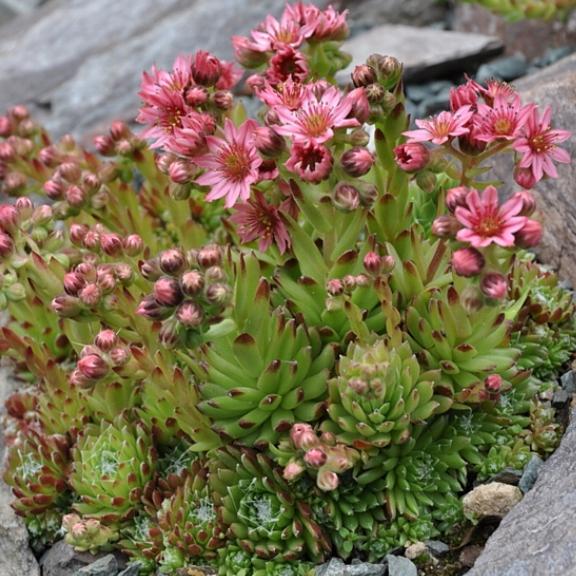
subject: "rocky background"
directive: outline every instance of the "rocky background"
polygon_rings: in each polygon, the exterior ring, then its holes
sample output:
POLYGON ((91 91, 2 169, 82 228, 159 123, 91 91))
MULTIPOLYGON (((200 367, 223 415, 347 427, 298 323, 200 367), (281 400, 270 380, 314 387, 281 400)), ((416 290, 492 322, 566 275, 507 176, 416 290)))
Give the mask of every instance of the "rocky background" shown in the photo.
MULTIPOLYGON (((57 137, 69 132, 87 143, 114 118, 132 122, 138 106, 137 94, 141 71, 153 64, 169 67, 177 54, 206 48, 222 58, 232 58, 230 35, 245 34, 268 13, 280 13, 285 0, 0 0, 0 109, 23 102, 57 137)), ((525 97, 542 105, 552 104, 558 127, 576 130, 576 13, 566 22, 533 22, 507 23, 479 7, 442 0, 332 0, 341 8, 349 8, 352 36, 346 48, 358 63, 374 52, 393 55, 406 64, 407 92, 412 116, 428 116, 447 106, 449 89, 467 73, 482 81, 494 77, 513 82, 525 97)), ((572 425, 557 453, 544 465, 535 488, 506 517, 475 564, 469 576, 576 576, 576 494, 573 489, 576 470, 576 428, 572 425)), ((47 553, 38 564, 27 546, 25 529, 11 511, 9 491, 0 484, 0 576, 132 575, 136 572, 122 572, 122 562, 109 554, 95 563, 93 556, 76 554, 62 542, 47 553)), ((540 253, 542 260, 557 269, 566 280, 576 284, 576 164, 560 167, 560 179, 541 183, 538 194, 545 234, 540 253)), ((408 558, 391 556, 387 565, 346 566, 335 561, 322 569, 320 576, 416 576, 416 568, 408 558)), ((508 192, 513 186, 505 159, 497 168, 508 192)), ((9 394, 9 382, 0 371, 0 406, 9 394)), ((576 380, 571 373, 563 380, 567 392, 576 391, 576 380)), ((429 553, 442 555, 443 543, 426 543, 429 553)), ((567 144, 576 159, 575 138, 567 144)), ((525 487, 533 484, 533 478, 524 480, 525 487)), ((479 553, 470 554, 470 566, 479 553)), ((3 452, 0 433, 0 460, 3 452)))

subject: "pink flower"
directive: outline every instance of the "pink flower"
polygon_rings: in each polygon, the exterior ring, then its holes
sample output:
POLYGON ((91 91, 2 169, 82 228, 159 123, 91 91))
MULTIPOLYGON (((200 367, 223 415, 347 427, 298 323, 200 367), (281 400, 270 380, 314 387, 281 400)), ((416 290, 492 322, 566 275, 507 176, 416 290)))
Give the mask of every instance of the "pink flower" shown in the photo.
POLYGON ((559 177, 553 161, 561 163, 570 163, 570 156, 568 152, 556 145, 567 140, 572 134, 567 130, 553 130, 550 126, 552 111, 548 106, 540 119, 536 108, 532 108, 531 112, 528 116, 522 136, 514 142, 513 148, 523 156, 519 163, 519 168, 530 168, 536 181, 540 180, 546 175, 553 178, 559 177))
POLYGON ((279 133, 291 137, 298 142, 308 142, 321 144, 334 137, 334 129, 360 125, 356 119, 348 117, 352 107, 352 101, 343 94, 337 87, 330 86, 321 91, 309 89, 299 109, 295 110, 279 107, 276 111, 282 124, 276 129, 279 133))
POLYGON ((243 73, 241 69, 234 65, 234 63, 222 60, 220 61, 221 69, 221 74, 215 86, 217 90, 231 90, 238 82, 242 76, 243 73))
POLYGON ((530 105, 522 106, 519 96, 511 100, 500 96, 496 98, 492 107, 482 104, 478 105, 478 112, 474 118, 474 138, 480 141, 489 143, 499 139, 510 140, 518 137, 526 122, 529 115, 532 111, 534 105, 530 105))
POLYGON ((424 145, 419 142, 413 142, 400 145, 394 148, 394 156, 396 164, 404 171, 409 173, 416 172, 425 168, 429 161, 430 155, 428 150, 424 145))
POLYGON ((488 105, 492 105, 497 99, 501 99, 510 101, 518 97, 517 93, 511 85, 503 81, 494 79, 488 81, 485 88, 477 84, 481 92, 484 99, 488 105))
POLYGON ((300 108, 309 89, 318 85, 325 86, 325 82, 321 82, 306 85, 295 81, 290 77, 284 82, 274 86, 267 84, 262 88, 256 91, 257 97, 269 107, 275 109, 280 107, 290 110, 296 110, 300 108))
POLYGON ((211 190, 206 198, 209 202, 224 197, 226 208, 232 207, 238 200, 246 201, 250 196, 251 184, 257 182, 259 177, 258 169, 262 161, 252 140, 251 134, 257 125, 253 120, 248 120, 238 128, 231 121, 227 118, 224 129, 224 138, 220 138, 211 136, 207 137, 208 153, 195 159, 196 164, 206 170, 196 181, 200 185, 210 186, 211 190))
POLYGON ((349 33, 348 23, 346 22, 348 11, 346 10, 340 13, 335 10, 332 6, 328 6, 325 10, 318 12, 312 19, 308 15, 307 22, 314 27, 313 32, 309 40, 312 41, 340 41, 345 39, 349 33))
POLYGON ((248 243, 258 239, 259 241, 258 247, 261 252, 265 252, 274 242, 282 254, 290 247, 291 240, 286 226, 277 207, 267 202, 262 193, 257 191, 254 198, 250 198, 247 202, 235 205, 236 212, 230 217, 230 221, 237 225, 240 239, 242 243, 248 243))
POLYGON ((200 50, 194 56, 192 64, 192 77, 195 82, 203 86, 214 86, 220 78, 222 71, 222 65, 219 59, 208 52, 200 50))
POLYGON ((466 83, 451 89, 449 95, 451 111, 454 112, 465 106, 469 106, 473 109, 475 109, 478 101, 478 97, 482 89, 478 83, 469 79, 466 83))
POLYGON ((270 15, 254 30, 251 33, 254 48, 263 52, 267 52, 276 50, 285 46, 289 46, 293 48, 298 48, 304 41, 308 37, 312 34, 314 28, 311 24, 303 25, 294 19, 289 11, 285 11, 280 21, 270 15))
POLYGON ((270 61, 268 70, 266 72, 266 78, 273 84, 284 82, 291 78, 294 80, 304 82, 308 76, 309 70, 306 58, 303 53, 289 46, 284 46, 277 51, 270 61))
POLYGON ((214 133, 216 125, 213 117, 208 114, 190 110, 187 114, 179 119, 179 125, 173 127, 171 136, 166 140, 165 147, 173 152, 186 157, 192 157, 205 150, 206 144, 206 137, 214 133))
POLYGON ((477 190, 472 189, 466 198, 466 207, 460 206, 455 209, 456 219, 465 227, 456 234, 457 240, 469 243, 476 248, 485 247, 492 243, 505 247, 513 246, 515 242, 514 233, 521 229, 526 223, 526 218, 520 215, 524 204, 521 199, 517 197, 511 198, 501 206, 498 205, 498 193, 495 187, 489 185, 480 196, 477 190))
POLYGON ((493 391, 499 391, 502 385, 503 381, 501 376, 497 374, 493 374, 486 377, 484 381, 485 386, 488 390, 493 391))
POLYGON ((452 138, 469 133, 470 129, 466 126, 474 114, 470 106, 463 106, 453 113, 444 111, 434 117, 427 120, 416 119, 416 123, 419 129, 402 133, 409 138, 408 143, 429 141, 440 146, 452 138))
POLYGON ((329 149, 322 145, 311 142, 306 144, 297 142, 292 146, 290 157, 285 164, 287 169, 296 174, 306 182, 317 183, 328 178, 332 169, 333 159, 329 149))
POLYGON ((239 63, 246 68, 256 68, 266 62, 268 58, 266 52, 262 52, 258 44, 257 44, 248 37, 240 36, 233 36, 232 39, 233 46, 236 58, 239 63))

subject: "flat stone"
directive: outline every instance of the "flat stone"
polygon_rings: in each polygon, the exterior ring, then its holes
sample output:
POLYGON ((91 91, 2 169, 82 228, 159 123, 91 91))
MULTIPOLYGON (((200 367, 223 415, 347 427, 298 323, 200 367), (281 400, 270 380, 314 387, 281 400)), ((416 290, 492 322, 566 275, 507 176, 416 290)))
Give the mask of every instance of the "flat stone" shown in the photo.
POLYGON ((494 482, 498 482, 506 484, 514 485, 518 485, 519 482, 522 476, 522 471, 512 468, 508 467, 502 470, 493 476, 488 480, 488 483, 494 482))
POLYGON ((576 576, 576 525, 574 521, 576 514, 576 492, 574 488, 574 478, 576 466, 576 414, 573 412, 573 418, 558 449, 541 467, 536 484, 502 521, 499 527, 488 540, 484 550, 467 576, 576 576))
POLYGON ((440 557, 446 554, 450 551, 450 547, 445 543, 441 541, 437 540, 427 540, 425 543, 432 554, 437 557, 440 557))
POLYGON ((517 54, 512 56, 504 57, 496 59, 489 63, 481 65, 476 75, 476 80, 482 83, 486 82, 492 78, 495 78, 506 81, 512 81, 525 75, 528 70, 528 62, 526 58, 523 54, 517 54))
POLYGON ((576 371, 570 370, 561 376, 560 380, 562 388, 569 393, 572 394, 576 393, 576 371))
POLYGON ((330 561, 317 567, 315 570, 315 576, 345 576, 346 566, 343 561, 337 558, 332 558, 330 561))
POLYGON ((109 554, 100 558, 99 558, 94 562, 78 570, 77 576, 117 576, 119 569, 117 559, 113 554, 109 554))
POLYGON ((544 462, 537 454, 534 454, 529 462, 526 466, 523 473, 518 485, 521 490, 525 494, 532 489, 538 477, 539 472, 544 462))
POLYGON ((522 493, 517 487, 498 482, 492 482, 488 484, 483 484, 476 487, 464 496, 462 500, 464 514, 468 517, 477 520, 489 517, 494 517, 503 518, 522 498, 522 493))
MULTIPOLYGON (((354 65, 362 63, 373 53, 394 56, 405 65, 405 81, 419 81, 436 78, 444 74, 468 70, 475 65, 487 60, 502 52, 503 47, 500 40, 490 36, 453 32, 429 28, 420 28, 402 25, 383 25, 358 35, 345 43, 344 50, 352 55, 354 65)), ((348 80, 352 66, 340 76, 344 80, 348 80)))
POLYGON ((401 556, 387 555, 386 558, 388 565, 388 576, 418 576, 418 571, 416 565, 409 559, 401 556))
POLYGON ((28 105, 36 117, 56 136, 69 132, 79 135, 102 129, 113 119, 132 120, 138 111, 138 91, 142 71, 154 64, 169 68, 178 54, 203 49, 229 60, 234 57, 230 37, 236 34, 246 34, 269 13, 278 15, 284 7, 285 0, 161 0, 120 1, 116 0, 54 0, 39 9, 16 20, 0 37, 0 111, 19 102, 28 105))
POLYGON ((142 565, 138 562, 131 564, 125 568, 122 572, 118 573, 118 575, 116 576, 139 576, 141 568, 142 565))
MULTIPOLYGON (((548 179, 540 182, 535 186, 534 193, 538 203, 538 217, 543 224, 543 234, 542 243, 534 249, 539 258, 552 268, 558 271, 560 276, 567 279, 574 285, 576 281, 576 204, 574 200, 574 190, 576 185, 576 139, 573 137, 561 145, 571 154, 573 161, 568 165, 558 165, 559 179, 548 179)), ((515 84, 525 102, 536 102, 542 110, 545 106, 553 106, 553 125, 558 128, 573 130, 576 125, 576 107, 572 105, 576 91, 576 55, 572 55, 536 73, 518 80, 515 84)), ((512 158, 510 154, 500 157, 494 164, 494 174, 504 183, 500 188, 504 196, 518 189, 512 178, 512 158)))
MULTIPOLYGON (((39 576, 40 572, 38 564, 28 545, 28 534, 22 518, 16 515, 10 505, 13 498, 11 490, 0 480, 0 576, 39 576)), ((6 370, 0 368, 0 422, 2 421, 5 401, 15 389, 14 382, 8 376, 6 370)), ((4 453, 3 428, 0 423, 0 468, 3 469, 4 453)))
POLYGON ((348 565, 338 558, 332 558, 329 562, 317 567, 315 570, 315 576, 385 576, 387 568, 385 564, 378 564, 359 562, 348 565))
POLYGON ((559 389, 554 392, 552 399, 552 406, 557 409, 564 408, 569 402, 572 395, 563 389, 559 389))

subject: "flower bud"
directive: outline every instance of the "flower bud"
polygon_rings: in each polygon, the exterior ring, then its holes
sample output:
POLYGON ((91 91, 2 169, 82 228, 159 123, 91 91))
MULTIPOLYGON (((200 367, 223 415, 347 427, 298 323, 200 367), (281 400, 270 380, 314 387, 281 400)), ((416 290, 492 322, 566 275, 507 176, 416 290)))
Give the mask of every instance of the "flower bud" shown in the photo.
POLYGON ((207 268, 220 265, 222 256, 220 248, 218 245, 212 244, 204 247, 199 250, 196 256, 198 264, 203 268, 207 268))
POLYGON ((16 200, 15 204, 15 208, 16 208, 19 214, 19 219, 25 220, 31 217, 33 213, 34 207, 32 201, 27 197, 21 197, 16 200))
POLYGON ((25 187, 27 183, 27 179, 25 175, 18 172, 9 172, 4 178, 3 187, 4 191, 8 194, 16 194, 20 191, 25 187))
POLYGON ((352 130, 348 138, 351 145, 355 147, 365 147, 369 144, 370 140, 370 136, 364 129, 360 128, 355 128, 357 129, 352 130))
POLYGON ((224 272, 220 266, 212 266, 206 270, 205 275, 205 282, 210 283, 219 282, 225 279, 225 275, 224 272))
POLYGON ((178 280, 171 277, 162 277, 154 283, 153 293, 156 300, 160 305, 167 306, 175 306, 182 301, 183 297, 178 280))
POLYGON ((470 247, 468 248, 460 249, 455 251, 452 256, 452 266, 455 273, 460 276, 467 277, 471 277, 476 276, 480 273, 484 266, 485 260, 482 254, 475 248, 470 247))
POLYGON ((130 284, 133 279, 134 275, 132 267, 126 263, 120 262, 115 265, 114 270, 114 276, 124 285, 130 284))
POLYGON ((58 167, 57 171, 57 175, 72 183, 79 181, 81 174, 81 169, 79 165, 75 162, 64 162, 58 167))
POLYGON ((355 87, 361 87, 369 85, 374 83, 377 81, 377 77, 376 70, 371 66, 367 64, 356 65, 351 75, 353 83, 355 87))
POLYGON ((77 296, 80 291, 86 285, 86 281, 84 277, 80 274, 76 272, 70 272, 65 274, 63 282, 65 292, 72 296, 77 296))
POLYGON ((22 105, 16 105, 9 110, 9 114, 15 119, 19 121, 25 120, 25 119, 29 118, 29 112, 26 106, 22 105))
POLYGON ((326 469, 322 469, 318 474, 317 480, 317 484, 320 489, 324 491, 333 491, 338 487, 339 483, 339 479, 336 473, 326 469))
POLYGON ((430 154, 427 148, 424 144, 417 142, 412 143, 405 143, 394 148, 394 155, 396 164, 404 171, 410 173, 416 172, 422 170, 428 165, 430 158, 430 154))
POLYGON ((118 234, 114 233, 105 233, 100 236, 100 245, 103 251, 108 255, 113 256, 117 256, 122 253, 123 249, 123 243, 122 239, 118 234))
POLYGON ((302 449, 306 450, 315 446, 318 444, 318 439, 311 425, 302 423, 297 423, 292 426, 290 433, 290 437, 296 449, 302 449))
POLYGON ((84 374, 77 369, 76 369, 70 374, 69 380, 70 386, 77 387, 83 389, 88 389, 92 387, 93 381, 85 376, 84 374))
POLYGON ((344 291, 344 286, 341 280, 337 279, 332 279, 327 282, 326 290, 330 295, 335 296, 342 294, 344 291))
POLYGON ((89 230, 88 226, 81 224, 71 224, 69 233, 71 242, 76 245, 79 246, 83 245, 85 237, 89 230))
POLYGON ((185 326, 191 328, 199 326, 202 323, 203 317, 202 309, 194 302, 184 302, 178 309, 176 315, 179 322, 185 326))
POLYGON ((488 273, 482 278, 480 286, 483 293, 488 297, 497 300, 503 299, 507 295, 508 284, 506 278, 502 274, 496 273, 488 273))
POLYGON ((0 204, 0 229, 8 233, 12 233, 16 231, 20 215, 16 207, 9 204, 0 204))
POLYGON ((115 368, 118 368, 124 366, 130 361, 131 355, 127 348, 123 347, 116 347, 109 351, 109 356, 112 363, 115 368))
POLYGON ((196 172, 194 166, 182 160, 176 160, 169 165, 168 172, 169 176, 171 180, 175 183, 180 184, 184 184, 192 180, 196 172))
POLYGON ((367 63, 375 68, 378 74, 378 81, 383 84, 385 88, 390 89, 394 88, 401 78, 403 71, 403 66, 394 56, 385 56, 374 54, 368 58, 367 63))
POLYGON ((88 229, 83 239, 82 243, 84 247, 90 250, 97 251, 100 249, 100 234, 96 230, 92 230, 88 229))
POLYGON ((161 276, 162 272, 159 265, 158 260, 155 258, 139 262, 139 270, 141 274, 146 280, 153 281, 157 280, 161 276))
POLYGON ((77 366, 78 370, 87 378, 93 380, 98 380, 105 376, 109 372, 109 367, 103 358, 96 354, 91 354, 79 359, 77 366))
POLYGON ((117 334, 113 330, 109 329, 104 329, 99 332, 96 336, 95 341, 95 345, 99 348, 104 352, 108 352, 117 346, 119 340, 117 334))
POLYGON ((76 207, 80 207, 85 204, 86 198, 86 194, 84 190, 80 187, 76 185, 70 185, 65 191, 65 198, 68 203, 72 206, 76 207))
POLYGON ((522 248, 531 248, 539 244, 541 240, 543 232, 541 224, 534 220, 528 219, 523 227, 514 234, 515 238, 515 244, 522 248))
POLYGON ((203 275, 199 272, 194 270, 184 274, 181 278, 181 288, 183 293, 188 296, 191 296, 196 294, 203 289, 204 285, 204 280, 203 275))
POLYGON ((290 481, 297 479, 304 471, 305 469, 301 464, 295 461, 292 461, 287 464, 283 471, 283 476, 285 480, 290 481))
POLYGON ((350 211, 356 210, 360 204, 360 195, 358 189, 352 185, 345 182, 340 182, 335 188, 332 194, 334 205, 341 210, 350 211))
POLYGON ((94 193, 100 188, 101 184, 100 178, 95 174, 85 171, 87 172, 83 172, 81 179, 83 185, 90 193, 94 193))
POLYGON ((226 304, 230 299, 230 291, 229 287, 223 284, 218 283, 216 284, 210 285, 206 291, 206 297, 210 302, 219 304, 220 305, 226 304))
POLYGON ((312 448, 305 453, 304 458, 305 463, 314 468, 319 468, 324 465, 327 459, 326 453, 320 448, 312 448))
POLYGON ((99 153, 103 156, 110 156, 114 155, 114 142, 110 135, 99 135, 93 138, 93 142, 94 146, 99 153))
POLYGON ((158 260, 160 269, 167 274, 176 274, 182 270, 186 263, 184 255, 180 249, 173 248, 163 251, 159 256, 158 260))
POLYGON ((234 104, 234 97, 232 93, 228 90, 219 90, 214 94, 213 99, 214 105, 220 110, 226 111, 231 109, 234 104))
POLYGON ((364 267, 367 271, 371 273, 376 274, 380 271, 382 264, 382 259, 377 253, 373 252, 368 252, 363 259, 363 263, 364 267))
POLYGON ((514 179, 516 183, 526 189, 532 189, 538 181, 530 168, 525 168, 517 167, 514 171, 514 179))
POLYGON ((443 238, 450 238, 454 237, 456 233, 460 228, 458 221, 451 215, 444 215, 446 216, 441 216, 435 219, 432 225, 431 230, 432 234, 438 237, 443 238))
POLYGON ((131 135, 130 130, 125 122, 118 120, 111 123, 109 132, 111 137, 115 140, 120 140, 120 139, 129 137, 131 135))
POLYGON ((96 270, 94 266, 91 262, 85 261, 80 263, 76 266, 75 271, 76 272, 84 277, 88 281, 92 282, 96 280, 97 275, 96 274, 96 270))
POLYGON ((135 234, 131 234, 124 239, 123 247, 126 254, 131 257, 136 256, 142 252, 143 248, 143 240, 139 235, 135 234))
POLYGON ((488 376, 484 379, 484 384, 487 390, 495 392, 499 391, 502 385, 503 381, 501 376, 497 374, 493 374, 488 376))
POLYGON ((513 196, 513 198, 520 198, 522 201, 522 210, 520 213, 521 216, 529 216, 533 214, 536 209, 536 201, 532 193, 526 189, 522 191, 516 192, 513 196))
POLYGON ((464 186, 460 186, 455 188, 450 189, 447 193, 445 202, 448 209, 452 213, 454 213, 457 207, 466 207, 467 205, 466 199, 470 191, 470 189, 464 186))
POLYGON ((103 294, 109 294, 115 289, 116 285, 116 279, 113 274, 113 273, 109 271, 103 272, 97 271, 97 284, 103 294))
POLYGON ((14 246, 12 238, 6 233, 0 230, 0 257, 4 258, 8 256, 12 253, 14 246))
POLYGON ((368 173, 374 164, 374 155, 367 148, 359 147, 355 147, 345 152, 341 158, 341 163, 342 167, 347 174, 353 177, 360 177, 368 173))
POLYGON ((379 84, 372 84, 364 88, 366 97, 370 104, 377 104, 381 103, 384 99, 386 94, 386 90, 379 84))
POLYGON ((153 295, 148 295, 140 302, 136 311, 136 314, 147 318, 151 320, 160 320, 164 319, 171 314, 171 309, 161 306, 156 300, 153 295))
POLYGON ((204 104, 208 101, 208 92, 205 87, 199 86, 192 86, 187 89, 185 96, 186 103, 192 107, 196 107, 200 106, 204 104))
POLYGON ((83 310, 79 302, 76 298, 66 295, 68 296, 61 296, 57 297, 52 300, 51 305, 52 309, 61 317, 66 318, 71 318, 76 316, 83 310))
POLYGON ((15 150, 13 146, 8 141, 0 142, 0 160, 5 162, 9 162, 14 159, 15 155, 15 150))
POLYGON ((266 126, 262 126, 255 129, 253 134, 254 138, 254 143, 256 147, 263 155, 274 158, 282 153, 286 146, 285 139, 272 128, 266 126))
POLYGON ((0 116, 0 137, 8 138, 11 134, 13 129, 13 125, 10 119, 6 116, 0 116))
POLYGON ((205 51, 198 51, 195 56, 192 66, 192 77, 196 83, 207 87, 215 85, 218 81, 221 75, 222 71, 221 63, 218 58, 205 51))
POLYGON ((244 67, 249 69, 251 68, 255 68, 265 63, 267 59, 266 53, 259 50, 255 49, 253 44, 249 38, 242 36, 233 36, 232 40, 235 56, 238 62, 244 67))

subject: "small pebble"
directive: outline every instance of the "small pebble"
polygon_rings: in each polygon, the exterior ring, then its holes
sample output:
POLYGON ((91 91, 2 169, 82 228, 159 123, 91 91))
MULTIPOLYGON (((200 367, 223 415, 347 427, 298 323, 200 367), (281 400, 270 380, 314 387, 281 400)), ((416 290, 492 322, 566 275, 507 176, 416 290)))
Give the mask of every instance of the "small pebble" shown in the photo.
POLYGON ((522 475, 522 472, 513 468, 506 467, 488 480, 488 483, 496 482, 500 482, 506 484, 514 485, 518 485, 519 482, 522 475))
POLYGON ((563 408, 570 400, 570 394, 566 390, 560 389, 555 391, 552 400, 552 406, 555 408, 563 408))
POLYGON ((503 518, 522 498, 522 492, 518 487, 498 482, 491 482, 493 483, 480 485, 464 496, 462 500, 464 513, 466 517, 477 520, 487 517, 494 517, 503 518))
POLYGON ((464 548, 460 554, 459 560, 464 566, 468 567, 472 567, 477 559, 480 555, 482 553, 483 547, 479 545, 469 545, 464 548))
POLYGON ((411 560, 416 559, 424 555, 429 556, 429 550, 427 546, 424 542, 415 542, 406 548, 405 557, 411 560))
POLYGON ((430 552, 435 556, 440 557, 446 554, 450 551, 450 547, 445 543, 441 541, 437 540, 428 540, 425 542, 430 552))
POLYGON ((418 576, 418 571, 416 565, 412 561, 407 558, 400 556, 387 555, 386 558, 388 565, 388 576, 418 576))
POLYGON ((540 469, 543 464, 543 460, 535 453, 525 468, 519 483, 519 487, 525 495, 534 485, 538 477, 540 469))
POLYGON ((572 370, 562 375, 560 379, 561 385, 566 392, 570 394, 576 394, 576 372, 572 370))

